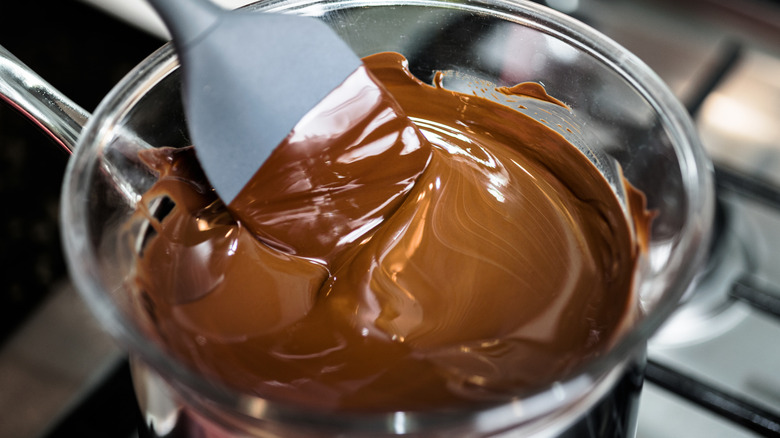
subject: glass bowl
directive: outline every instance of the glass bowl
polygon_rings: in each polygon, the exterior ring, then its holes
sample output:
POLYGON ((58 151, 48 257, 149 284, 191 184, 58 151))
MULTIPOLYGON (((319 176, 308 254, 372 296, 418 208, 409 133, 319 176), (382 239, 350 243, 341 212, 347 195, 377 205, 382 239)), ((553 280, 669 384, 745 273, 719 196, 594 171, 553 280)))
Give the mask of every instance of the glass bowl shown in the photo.
MULTIPOLYGON (((247 6, 252 11, 292 13, 316 17, 327 23, 361 56, 388 50, 406 55, 414 75, 430 84, 436 72, 443 72, 445 88, 477 93, 485 86, 510 86, 527 81, 542 82, 548 93, 569 105, 570 111, 529 97, 521 111, 538 119, 545 118, 597 165, 622 199, 620 173, 647 196, 648 208, 655 212, 646 262, 637 274, 639 312, 632 325, 606 354, 533 394, 465 412, 391 412, 361 415, 315 412, 237 391, 205 378, 167 353, 152 337, 141 316, 144 304, 135 299, 128 281, 133 271, 133 253, 141 244, 144 227, 127 228, 140 195, 156 180, 136 156, 140 149, 164 146, 182 147, 190 144, 180 98, 178 62, 172 46, 166 45, 142 62, 106 97, 87 124, 68 167, 63 190, 61 219, 69 268, 77 287, 100 320, 131 354, 138 396, 151 427, 159 437, 183 428, 210 436, 349 436, 407 434, 425 436, 491 436, 501 433, 554 436, 573 432, 579 420, 619 387, 621 379, 641 364, 646 341, 670 313, 694 280, 706 253, 713 214, 712 171, 687 114, 662 81, 644 64, 617 44, 578 21, 533 3, 502 1, 351 0, 327 1, 268 1, 247 6)), ((617 408, 631 414, 637 403, 628 401, 617 408)), ((631 434, 632 424, 622 426, 631 434)), ((501 98, 484 92, 486 98, 501 98)))

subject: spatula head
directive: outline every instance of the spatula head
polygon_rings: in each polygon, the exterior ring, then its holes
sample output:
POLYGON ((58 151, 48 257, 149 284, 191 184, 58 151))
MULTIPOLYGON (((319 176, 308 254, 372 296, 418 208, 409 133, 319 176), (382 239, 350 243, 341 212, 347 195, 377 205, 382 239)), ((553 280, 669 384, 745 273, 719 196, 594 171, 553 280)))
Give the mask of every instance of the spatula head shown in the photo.
POLYGON ((183 64, 184 100, 189 129, 201 164, 207 176, 224 202, 229 204, 263 164, 275 147, 284 140, 299 120, 361 65, 361 61, 345 43, 324 23, 308 17, 254 13, 246 11, 224 11, 209 32, 183 48, 177 48, 183 64))
POLYGON ((290 253, 329 261, 338 260, 349 243, 363 236, 398 209, 431 158, 432 147, 385 88, 376 80, 347 45, 325 24, 313 18, 246 11, 225 11, 206 0, 149 0, 162 16, 171 32, 182 62, 184 102, 188 125, 201 168, 230 212, 264 242, 290 253))

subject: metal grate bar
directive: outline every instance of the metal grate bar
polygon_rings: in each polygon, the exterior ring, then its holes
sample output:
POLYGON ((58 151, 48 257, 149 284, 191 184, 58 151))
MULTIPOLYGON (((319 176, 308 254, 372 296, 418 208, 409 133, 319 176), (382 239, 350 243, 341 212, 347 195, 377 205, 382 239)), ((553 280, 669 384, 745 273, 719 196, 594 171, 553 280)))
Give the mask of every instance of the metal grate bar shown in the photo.
POLYGON ((654 361, 649 360, 646 369, 646 377, 648 381, 689 401, 751 431, 767 437, 780 437, 780 417, 735 396, 710 386, 686 375, 654 361))
POLYGON ((762 288, 757 285, 749 277, 744 277, 739 279, 733 284, 730 292, 730 296, 746 303, 756 309, 774 317, 780 321, 780 296, 777 294, 762 288))
POLYGON ((693 117, 697 114, 706 98, 711 94, 734 67, 736 67, 742 57, 743 51, 742 43, 732 40, 724 42, 717 62, 709 70, 709 75, 700 81, 696 90, 691 93, 685 104, 687 110, 693 117))
POLYGON ((766 206, 780 211, 780 192, 776 186, 768 182, 741 173, 716 164, 715 167, 715 178, 718 189, 721 189, 760 203, 766 206))

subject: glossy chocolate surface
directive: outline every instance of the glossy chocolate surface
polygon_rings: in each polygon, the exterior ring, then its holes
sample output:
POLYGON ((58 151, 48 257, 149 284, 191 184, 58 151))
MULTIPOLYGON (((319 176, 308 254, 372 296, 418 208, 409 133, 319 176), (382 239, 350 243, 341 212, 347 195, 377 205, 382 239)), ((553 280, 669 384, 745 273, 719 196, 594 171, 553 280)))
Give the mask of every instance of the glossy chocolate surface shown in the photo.
POLYGON ((292 254, 331 261, 352 244, 363 237, 397 209, 430 159, 431 146, 398 105, 363 66, 307 114, 273 153, 228 207, 232 214, 264 241, 292 254))
MULTIPOLYGON (((423 84, 409 74, 401 55, 386 53, 366 58, 365 65, 387 88, 432 146, 403 123, 379 124, 388 130, 378 133, 370 123, 344 121, 337 126, 337 139, 371 137, 354 149, 354 141, 327 145, 327 155, 304 153, 306 140, 295 140, 299 147, 281 148, 264 169, 271 175, 249 191, 255 207, 262 204, 251 231, 218 200, 200 172, 192 148, 151 150, 143 157, 160 175, 160 180, 145 196, 136 222, 150 221, 152 229, 138 258, 134 286, 153 335, 173 354, 203 374, 264 398, 326 410, 371 411, 444 409, 499 401, 547 386, 608 349, 635 308, 632 280, 640 251, 636 236, 611 187, 585 156, 555 131, 511 108, 481 98, 423 84), (349 204, 351 217, 341 217, 340 202, 349 204), (328 198, 327 184, 338 187, 332 199, 328 198), (343 185, 338 177, 346 173, 355 177, 343 185), (304 226, 288 228, 290 217, 304 226)), ((632 192, 632 212, 645 220, 641 197, 632 192)), ((531 85, 517 88, 523 94, 540 91, 531 85)), ((290 137, 306 138, 305 124, 290 137)), ((345 84, 343 97, 356 93, 345 84)))

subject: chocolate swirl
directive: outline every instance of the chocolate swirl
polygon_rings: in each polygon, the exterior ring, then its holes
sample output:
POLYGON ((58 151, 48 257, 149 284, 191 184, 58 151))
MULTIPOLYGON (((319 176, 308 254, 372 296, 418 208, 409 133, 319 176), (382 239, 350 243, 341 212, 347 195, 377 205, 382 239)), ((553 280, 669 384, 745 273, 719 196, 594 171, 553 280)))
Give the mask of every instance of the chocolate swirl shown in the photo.
MULTIPOLYGON (((349 155, 350 145, 330 144, 330 158, 360 165, 360 174, 373 176, 372 186, 351 186, 350 201, 365 208, 359 216, 377 219, 367 227, 364 222, 331 235, 323 246, 319 231, 267 239, 272 233, 253 234, 230 214, 205 183, 191 148, 153 150, 144 157, 160 175, 159 181, 146 195, 136 221, 150 221, 154 230, 138 258, 134 285, 152 331, 167 350, 205 375, 261 397, 327 410, 370 411, 439 409, 497 401, 531 392, 567 375, 611 346, 634 307, 632 279, 640 252, 633 230, 611 187, 586 157, 552 129, 504 105, 421 83, 410 74, 401 55, 386 53, 365 58, 365 66, 384 84, 432 145, 404 133, 404 123, 360 147, 381 152, 349 155), (413 178, 397 178, 396 163, 412 170, 413 178), (157 212, 161 199, 174 204, 170 211, 157 212), (395 140, 411 138, 410 149, 395 140)), ((261 210, 265 223, 284 223, 297 198, 286 199, 287 188, 270 185, 278 176, 268 179, 253 199, 281 194, 261 210)), ((320 203, 316 214, 339 218, 336 203, 320 203)), ((338 127, 368 132, 365 123, 338 127)), ((631 202, 639 217, 644 217, 643 204, 631 202)), ((320 167, 313 164, 305 170, 316 177, 320 167)), ((283 147, 274 159, 285 164, 283 147)))

